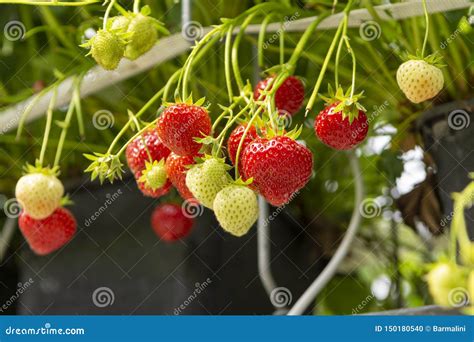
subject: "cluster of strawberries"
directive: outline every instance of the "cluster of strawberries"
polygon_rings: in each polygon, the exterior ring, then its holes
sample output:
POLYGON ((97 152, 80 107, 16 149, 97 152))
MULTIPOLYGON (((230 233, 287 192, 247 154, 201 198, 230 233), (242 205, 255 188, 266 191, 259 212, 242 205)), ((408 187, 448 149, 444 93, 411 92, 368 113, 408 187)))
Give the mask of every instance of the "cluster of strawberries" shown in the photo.
POLYGON ((149 16, 150 12, 150 8, 146 6, 139 12, 127 12, 126 14, 109 18, 106 22, 103 29, 99 29, 95 36, 81 46, 90 49, 89 53, 97 63, 107 70, 115 70, 123 57, 133 61, 151 49, 157 41, 160 33, 164 34, 168 34, 168 32, 161 23, 154 18, 149 16))
POLYGON ((71 240, 76 231, 76 220, 70 211, 61 206, 64 193, 64 187, 60 180, 57 178, 58 172, 57 168, 43 168, 38 165, 34 166, 29 165, 27 168, 27 174, 20 178, 16 186, 16 198, 22 207, 22 211, 19 217, 19 227, 30 247, 37 255, 46 255, 60 248, 71 240))
MULTIPOLYGON (((156 198, 166 194, 173 185, 184 200, 200 204, 214 211, 216 218, 224 230, 236 236, 241 236, 247 233, 258 217, 258 207, 257 194, 261 195, 273 206, 282 206, 289 202, 298 191, 304 187, 311 177, 313 164, 312 153, 302 142, 296 141, 292 135, 285 132, 276 133, 268 129, 263 122, 249 125, 247 121, 239 123, 230 134, 227 140, 227 156, 234 167, 238 167, 239 179, 233 179, 228 172, 233 166, 227 164, 224 156, 209 152, 209 148, 203 145, 203 138, 213 134, 211 120, 206 108, 197 103, 174 103, 166 106, 159 118, 156 126, 145 131, 127 146, 126 156, 129 167, 135 176, 138 186, 144 195, 156 198)), ((342 94, 337 94, 328 101, 328 105, 319 115, 315 123, 315 130, 322 142, 336 149, 343 150, 352 148, 364 140, 368 130, 367 119, 363 110, 357 108, 356 113, 350 117, 344 114, 346 107, 337 108, 340 103, 337 98, 342 94)), ((276 107, 282 115, 294 115, 302 106, 304 99, 304 86, 298 78, 290 75, 279 87, 274 94, 276 107)), ((160 236, 183 236, 182 231, 183 224, 177 224, 178 233, 174 235, 172 225, 160 225, 157 219, 152 219, 152 224, 160 236)), ((264 92, 274 78, 270 77, 258 83, 254 90, 254 101, 261 100, 265 97, 264 92)), ((180 216, 177 212, 168 208, 173 217, 180 216)), ((183 213, 181 222, 189 222, 183 213)), ((161 213, 159 217, 163 220, 165 215, 161 213)))

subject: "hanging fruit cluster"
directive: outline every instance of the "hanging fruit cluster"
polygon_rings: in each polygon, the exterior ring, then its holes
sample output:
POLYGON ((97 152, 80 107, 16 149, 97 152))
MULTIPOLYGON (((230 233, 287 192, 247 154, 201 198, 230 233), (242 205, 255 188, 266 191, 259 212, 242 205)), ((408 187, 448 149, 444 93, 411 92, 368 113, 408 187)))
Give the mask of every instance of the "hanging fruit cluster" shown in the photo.
MULTIPOLYGON (((243 80, 239 63, 239 47, 246 28, 253 21, 263 15, 265 23, 272 17, 281 19, 295 10, 291 7, 278 3, 260 3, 232 19, 222 19, 222 23, 214 27, 194 46, 183 67, 174 73, 165 86, 136 113, 128 112, 129 119, 105 153, 85 154, 91 163, 85 171, 90 172, 92 179, 113 181, 122 177, 124 166, 121 160, 123 154, 141 192, 146 196, 157 198, 165 196, 173 186, 185 201, 212 209, 223 230, 239 237, 247 233, 258 218, 258 194, 275 207, 289 203, 309 181, 313 172, 313 153, 298 139, 303 126, 287 127, 288 118, 298 114, 305 101, 305 88, 300 79, 294 75, 297 63, 309 40, 319 25, 330 13, 324 11, 307 28, 286 62, 284 52, 284 29, 280 34, 280 63, 264 72, 265 77, 253 87, 243 80), (228 105, 218 104, 222 112, 212 121, 205 98, 195 101, 188 90, 193 68, 220 40, 225 43, 224 72, 228 97, 228 105), (159 115, 150 122, 142 121, 142 117, 158 99, 163 99, 159 115), (136 132, 118 151, 116 145, 130 128, 136 132), (170 103, 170 90, 175 86, 174 99, 170 103)), ((357 61, 348 34, 349 16, 353 0, 347 4, 306 105, 305 116, 310 114, 319 95, 325 102, 325 107, 314 119, 314 132, 321 142, 336 150, 351 150, 363 142, 370 129, 365 109, 360 102, 363 98, 362 93, 355 94, 357 61), (343 47, 352 59, 352 83, 343 87, 340 83, 338 71, 343 47), (330 61, 334 61, 334 88, 329 83, 327 97, 318 94, 330 61)), ((49 253, 67 243, 75 231, 75 222, 68 211, 60 207, 60 199, 63 194, 62 186, 57 179, 59 156, 53 169, 43 168, 42 161, 17 183, 17 196, 24 209, 20 222, 24 234, 32 249, 41 254, 49 253), (40 226, 58 238, 31 238, 33 227, 40 226), (27 182, 33 182, 35 186, 24 187, 27 182), (46 248, 37 244, 49 244, 46 248)), ((134 60, 152 48, 160 34, 167 34, 166 29, 149 15, 151 11, 146 6, 140 10, 135 0, 133 12, 127 12, 112 0, 105 11, 102 29, 84 45, 99 65, 108 70, 116 69, 122 57, 134 60), (122 15, 110 17, 110 12, 115 6, 122 15)), ((434 56, 424 57, 427 33, 420 59, 409 61, 400 66, 396 77, 401 89, 412 102, 419 102, 434 97, 443 87, 442 72, 433 65, 440 62, 434 56)), ((152 217, 152 227, 164 240, 171 241, 185 236, 191 229, 192 219, 177 213, 177 205, 158 206, 152 217)), ((259 61, 263 60, 265 25, 259 36, 259 61)), ((49 132, 47 128, 43 145, 45 149, 49 132)), ((65 133, 68 125, 62 125, 65 133)))

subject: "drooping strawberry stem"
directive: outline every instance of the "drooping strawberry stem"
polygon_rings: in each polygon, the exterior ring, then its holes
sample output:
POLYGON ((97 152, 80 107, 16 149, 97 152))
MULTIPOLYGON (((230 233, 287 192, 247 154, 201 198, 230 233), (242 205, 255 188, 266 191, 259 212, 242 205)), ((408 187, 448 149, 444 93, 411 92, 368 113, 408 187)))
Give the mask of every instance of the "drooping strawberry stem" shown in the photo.
POLYGON ((423 0, 422 3, 423 3, 423 7, 425 19, 426 26, 425 29, 425 34, 422 48, 421 55, 423 59, 425 55, 425 51, 428 39, 429 31, 429 24, 430 24, 428 11, 427 10, 426 0, 423 0))
POLYGON ((60 136, 57 147, 54 163, 54 167, 59 166, 59 164, 65 140, 67 136, 68 131, 70 124, 74 111, 78 112, 78 104, 80 104, 80 101, 77 101, 77 94, 79 94, 79 90, 80 86, 84 73, 75 78, 73 83, 74 83, 73 97, 69 105, 64 121, 60 124, 62 128, 61 131, 60 136))
POLYGON ((104 15, 103 22, 103 30, 106 30, 108 18, 109 18, 110 14, 111 11, 114 6, 114 2, 115 4, 116 0, 110 0, 108 6, 104 15))
POLYGON ((232 65, 231 60, 231 48, 233 29, 233 25, 230 25, 226 35, 226 37, 224 55, 224 69, 226 82, 226 86, 228 94, 229 103, 231 103, 234 95, 233 94, 231 74, 231 69, 232 65))
POLYGON ((42 145, 39 160, 39 165, 43 167, 44 158, 48 142, 49 135, 51 128, 54 108, 56 103, 57 93, 57 88, 54 88, 52 96, 50 101, 49 104, 46 115, 46 120, 45 133, 44 133, 42 145))

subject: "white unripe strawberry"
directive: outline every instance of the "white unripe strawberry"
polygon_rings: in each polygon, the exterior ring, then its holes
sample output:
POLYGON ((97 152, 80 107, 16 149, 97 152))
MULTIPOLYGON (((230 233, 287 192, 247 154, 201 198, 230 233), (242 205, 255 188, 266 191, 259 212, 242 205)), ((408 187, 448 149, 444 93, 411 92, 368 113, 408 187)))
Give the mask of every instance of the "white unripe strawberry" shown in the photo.
POLYGON ((245 235, 257 220, 258 216, 258 203, 256 194, 251 189, 244 185, 237 185, 233 184, 227 186, 217 193, 213 204, 214 212, 218 221, 223 229, 233 235, 239 237, 245 235))
POLYGON ((444 78, 441 70, 436 66, 429 63, 424 60, 409 60, 399 66, 396 77, 398 85, 408 99, 414 103, 419 103, 433 98, 442 90, 444 82, 444 78))
POLYGON ((39 220, 43 219, 51 215, 60 205, 61 199, 64 193, 64 188, 60 180, 55 175, 41 172, 37 172, 27 174, 19 179, 16 186, 16 198, 26 213, 34 219, 39 220))
POLYGON ((197 164, 192 167, 187 171, 186 178, 186 184, 193 195, 203 206, 213 209, 213 203, 217 193, 225 187, 230 181, 230 177, 227 171, 229 167, 225 164, 223 160, 211 157, 206 157, 203 163, 197 164))

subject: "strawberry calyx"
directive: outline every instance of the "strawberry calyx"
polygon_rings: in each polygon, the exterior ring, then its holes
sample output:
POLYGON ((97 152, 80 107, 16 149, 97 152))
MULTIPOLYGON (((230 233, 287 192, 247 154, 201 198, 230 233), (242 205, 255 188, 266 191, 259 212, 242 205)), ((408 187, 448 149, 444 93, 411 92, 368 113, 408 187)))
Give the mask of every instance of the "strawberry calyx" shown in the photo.
POLYGON ((443 58, 438 52, 434 52, 434 53, 427 56, 423 57, 419 51, 414 55, 410 54, 407 54, 403 56, 401 56, 401 58, 404 62, 412 60, 420 60, 424 61, 429 64, 440 68, 447 66, 443 63, 443 58))
POLYGON ((84 154, 84 157, 92 162, 84 172, 91 172, 91 180, 98 178, 101 184, 107 179, 112 183, 116 178, 122 179, 122 173, 124 173, 123 164, 120 160, 119 155, 105 154, 94 152, 94 154, 84 154))
POLYGON ((144 184, 145 188, 148 188, 154 191, 155 190, 165 185, 167 179, 167 175, 165 165, 165 160, 161 159, 160 161, 156 161, 156 160, 152 162, 146 161, 145 168, 142 172, 142 174, 138 180, 140 182, 144 184))
POLYGON ((329 84, 328 86, 328 96, 319 95, 325 101, 327 105, 335 105, 332 109, 332 113, 341 113, 343 119, 348 118, 350 123, 357 119, 359 115, 359 111, 366 112, 366 109, 358 101, 363 98, 363 92, 351 96, 352 90, 350 86, 345 94, 342 88, 339 85, 335 93, 332 88, 329 84))
POLYGON ((205 108, 207 110, 210 105, 211 104, 205 104, 206 100, 205 96, 201 98, 196 101, 193 100, 193 97, 192 92, 184 101, 181 99, 179 95, 175 97, 175 102, 168 102, 164 101, 162 104, 163 107, 169 107, 175 105, 181 104, 185 104, 191 106, 196 106, 205 108))
POLYGON ((223 164, 224 167, 226 171, 228 171, 233 168, 232 167, 226 163, 226 159, 223 157, 221 158, 213 155, 205 154, 206 155, 194 157, 194 159, 196 163, 195 164, 187 165, 186 168, 191 168, 197 165, 198 165, 202 164, 208 160, 216 160, 223 164))
POLYGON ((248 178, 247 180, 243 180, 242 177, 239 177, 239 178, 233 181, 232 181, 230 185, 246 186, 246 187, 253 183, 253 177, 248 178))
POLYGON ((28 163, 23 167, 24 174, 40 173, 49 176, 53 176, 58 177, 60 173, 60 171, 59 166, 49 167, 50 166, 44 167, 43 167, 41 163, 37 158, 34 165, 32 165, 28 163))
POLYGON ((74 203, 70 198, 68 195, 66 195, 62 197, 60 203, 60 207, 62 207, 74 205, 74 203))

